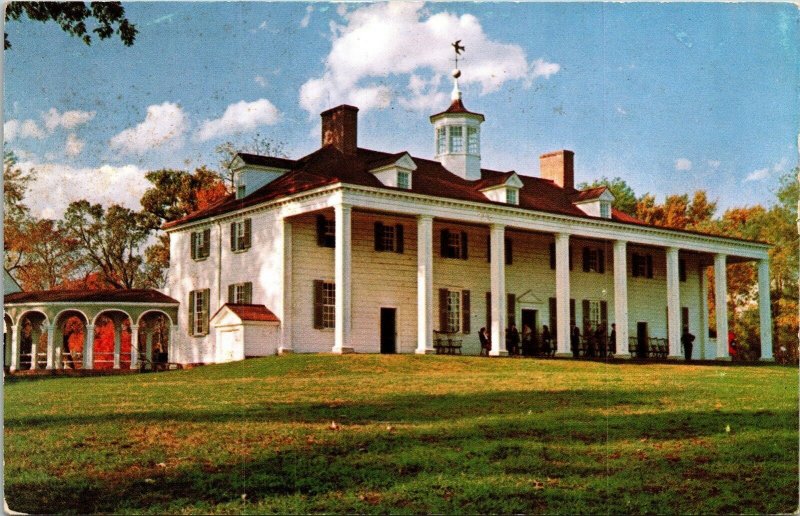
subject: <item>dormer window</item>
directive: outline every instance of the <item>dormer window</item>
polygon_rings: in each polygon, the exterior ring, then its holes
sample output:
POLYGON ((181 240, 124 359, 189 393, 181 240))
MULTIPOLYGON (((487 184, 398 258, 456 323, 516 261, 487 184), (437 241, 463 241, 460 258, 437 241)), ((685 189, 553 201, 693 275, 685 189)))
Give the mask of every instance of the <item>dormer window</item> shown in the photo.
POLYGON ((608 188, 603 186, 583 190, 573 197, 573 204, 589 216, 610 219, 612 213, 611 204, 615 198, 608 188))
POLYGON ((470 154, 480 154, 478 132, 478 127, 467 127, 467 152, 470 154))
POLYGON ((506 191, 506 202, 507 204, 516 205, 518 204, 518 192, 516 189, 512 188, 507 188, 506 191))
POLYGON ((397 180, 397 184, 398 188, 406 189, 410 189, 410 172, 406 171, 398 171, 397 180))
POLYGON ((450 129, 450 136, 449 140, 450 146, 450 152, 463 152, 463 128, 460 126, 451 126, 450 129))

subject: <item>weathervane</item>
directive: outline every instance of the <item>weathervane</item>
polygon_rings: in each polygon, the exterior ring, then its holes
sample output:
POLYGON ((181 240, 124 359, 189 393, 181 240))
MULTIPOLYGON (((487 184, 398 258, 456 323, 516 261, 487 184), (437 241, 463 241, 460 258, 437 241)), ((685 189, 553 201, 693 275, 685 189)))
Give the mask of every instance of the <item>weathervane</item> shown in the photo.
POLYGON ((458 40, 450 45, 454 48, 455 54, 455 67, 452 73, 454 80, 454 86, 453 90, 451 94, 451 98, 453 101, 461 99, 461 92, 458 85, 458 79, 461 75, 461 72, 458 67, 458 59, 461 54, 461 52, 465 50, 465 47, 460 44, 462 40, 458 40))

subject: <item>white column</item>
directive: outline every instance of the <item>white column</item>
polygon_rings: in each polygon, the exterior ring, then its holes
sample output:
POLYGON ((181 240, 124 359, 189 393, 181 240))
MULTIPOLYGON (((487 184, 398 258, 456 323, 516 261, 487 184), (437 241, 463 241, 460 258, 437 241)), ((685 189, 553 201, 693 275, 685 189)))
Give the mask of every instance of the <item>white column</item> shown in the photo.
POLYGON ((278 350, 278 354, 293 353, 292 342, 292 320, 291 322, 293 308, 292 289, 292 224, 285 217, 282 222, 282 236, 283 242, 282 265, 282 296, 281 331, 281 344, 278 350))
POLYGON ((114 327, 114 340, 113 363, 113 369, 120 369, 121 342, 122 324, 121 319, 120 321, 116 315, 112 317, 112 323, 114 327))
POLYGON ((11 325, 11 356, 10 371, 13 372, 19 369, 20 356, 19 343, 19 335, 21 324, 11 325))
POLYGON ((47 337, 46 364, 46 369, 51 370, 54 368, 55 351, 54 342, 54 335, 55 325, 50 324, 48 327, 47 337))
POLYGON ((41 336, 41 332, 32 327, 31 332, 31 362, 30 369, 33 370, 38 369, 38 353, 39 341, 41 336))
POLYGON ((726 254, 716 254, 714 257, 715 299, 717 338, 717 349, 716 358, 724 360, 729 359, 728 344, 727 282, 726 254))
POLYGON ((147 369, 153 369, 153 365, 154 359, 152 350, 153 332, 145 333, 146 352, 146 356, 148 361, 147 369))
POLYGON ((351 231, 352 206, 345 204, 338 204, 334 207, 335 215, 335 342, 332 351, 337 354, 352 353, 353 349, 351 341, 351 231))
POLYGON ((137 369, 139 365, 138 340, 138 334, 139 326, 135 324, 131 324, 131 350, 130 369, 137 369))
POLYGON ((433 217, 428 215, 418 215, 417 220, 417 249, 418 259, 417 282, 417 296, 418 340, 415 354, 429 354, 434 353, 433 342, 433 287, 432 283, 433 251, 433 217))
POLYGON ((766 361, 773 361, 772 324, 771 311, 769 257, 758 261, 758 275, 759 305, 761 352, 761 360, 766 361))
POLYGON ((491 349, 489 353, 492 356, 503 356, 508 354, 505 341, 506 305, 505 264, 505 229, 503 224, 490 224, 490 251, 492 258, 490 265, 491 293, 491 349))
POLYGON ((629 345, 629 335, 627 277, 627 242, 618 240, 613 242, 614 268, 614 301, 616 332, 616 357, 621 357, 625 358, 630 356, 629 345))
POLYGON ((561 233, 556 233, 555 238, 556 266, 556 316, 557 338, 557 354, 563 356, 570 356, 570 290, 569 251, 569 234, 561 233))
POLYGON ((699 357, 702 361, 706 359, 706 347, 708 343, 708 284, 705 264, 699 265, 700 283, 700 326, 696 336, 699 347, 699 357))
POLYGON ((668 316, 668 334, 667 332, 670 358, 681 358, 681 344, 680 340, 682 335, 681 320, 680 297, 679 256, 679 249, 674 247, 668 247, 666 251, 667 308, 668 316))
POLYGON ((83 352, 83 369, 89 370, 93 368, 93 357, 94 335, 94 324, 87 324, 85 330, 85 342, 83 352))

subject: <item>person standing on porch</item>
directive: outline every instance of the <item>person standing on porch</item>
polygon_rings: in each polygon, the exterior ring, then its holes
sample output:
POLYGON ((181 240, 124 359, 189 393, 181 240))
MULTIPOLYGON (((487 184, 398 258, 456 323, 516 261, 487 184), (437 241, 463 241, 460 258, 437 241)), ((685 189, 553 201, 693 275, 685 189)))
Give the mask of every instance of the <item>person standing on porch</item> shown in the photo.
POLYGON ((687 362, 691 361, 692 355, 693 341, 695 340, 695 336, 689 332, 688 327, 684 327, 683 332, 681 339, 684 348, 685 358, 687 362))
MULTIPOLYGON (((546 356, 550 355, 551 353, 552 336, 549 329, 548 325, 543 325, 542 330, 542 353, 546 356)), ((554 355, 554 348, 553 353, 554 355)))
POLYGON ((522 354, 525 356, 531 356, 534 354, 533 343, 533 334, 531 328, 526 324, 524 324, 522 334, 522 354))
POLYGON ((512 323, 510 327, 507 331, 507 340, 506 344, 507 350, 511 356, 520 354, 519 353, 520 336, 519 332, 516 327, 516 325, 512 323))
POLYGON ((481 347, 480 356, 489 356, 489 352, 491 348, 490 338, 486 328, 482 327, 479 331, 479 338, 481 347))
POLYGON ((616 352, 616 326, 613 322, 611 326, 612 329, 609 338, 608 348, 609 350, 609 356, 613 357, 616 352))
POLYGON ((579 328, 577 326, 573 326, 571 333, 571 339, 570 337, 571 345, 571 349, 574 358, 578 358, 580 349, 580 339, 581 337, 579 328))

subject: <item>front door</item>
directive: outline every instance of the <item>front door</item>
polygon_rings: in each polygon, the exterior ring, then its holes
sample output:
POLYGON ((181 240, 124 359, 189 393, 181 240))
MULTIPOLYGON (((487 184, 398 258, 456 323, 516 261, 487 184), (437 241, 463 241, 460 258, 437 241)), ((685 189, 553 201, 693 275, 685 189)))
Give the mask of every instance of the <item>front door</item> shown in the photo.
POLYGON ((647 322, 637 322, 637 339, 638 355, 641 357, 646 357, 648 348, 648 335, 647 322))
POLYGON ((529 356, 534 354, 538 348, 537 325, 538 314, 537 310, 529 309, 521 309, 521 326, 520 330, 523 335, 523 339, 522 346, 524 355, 529 356), (526 338, 525 328, 526 326, 531 330, 530 338, 526 338))
POLYGON ((383 354, 392 354, 396 353, 396 308, 380 308, 381 331, 380 352, 383 354))

